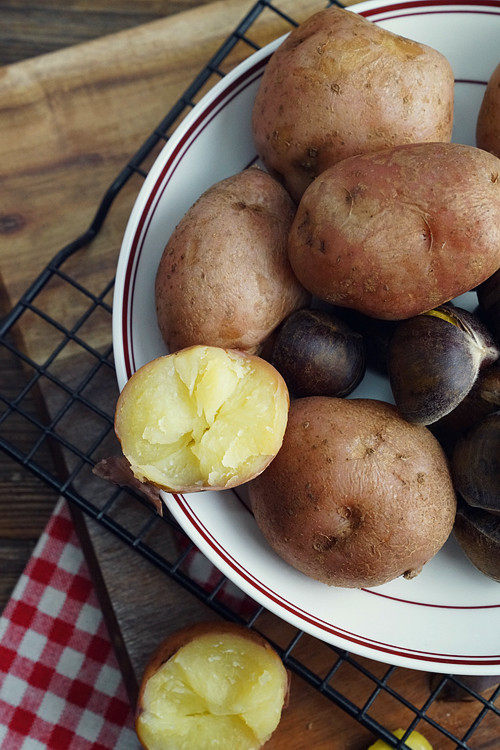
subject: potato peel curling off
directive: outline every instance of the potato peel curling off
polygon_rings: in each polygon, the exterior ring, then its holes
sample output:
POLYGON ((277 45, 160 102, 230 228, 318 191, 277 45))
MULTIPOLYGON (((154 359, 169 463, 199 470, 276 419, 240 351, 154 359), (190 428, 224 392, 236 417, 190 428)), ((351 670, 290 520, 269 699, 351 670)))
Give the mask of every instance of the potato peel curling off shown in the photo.
POLYGON ((269 463, 280 448, 287 420, 289 399, 286 385, 277 371, 264 360, 235 351, 205 346, 196 346, 154 360, 135 373, 126 385, 118 401, 115 418, 115 430, 135 476, 142 481, 151 482, 164 489, 178 491, 233 487, 258 475, 269 463))

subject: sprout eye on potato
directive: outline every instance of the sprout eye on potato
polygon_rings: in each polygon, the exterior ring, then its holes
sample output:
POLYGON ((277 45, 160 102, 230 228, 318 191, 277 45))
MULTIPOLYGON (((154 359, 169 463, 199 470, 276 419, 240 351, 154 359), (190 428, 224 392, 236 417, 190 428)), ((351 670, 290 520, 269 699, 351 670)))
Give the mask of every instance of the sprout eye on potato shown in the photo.
POLYGON ((201 196, 180 221, 167 243, 157 271, 155 292, 158 324, 164 340, 170 351, 201 344, 236 349, 253 353, 288 314, 306 304, 309 297, 292 272, 287 256, 286 243, 294 212, 293 203, 283 187, 268 174, 256 168, 251 168, 215 184, 201 196))
POLYGON ((500 159, 473 147, 448 143, 421 143, 349 158, 324 171, 304 193, 292 226, 288 246, 290 261, 299 280, 311 293, 332 304, 355 309, 370 316, 385 319, 404 319, 432 309, 480 284, 500 268, 500 159))
POLYGON ((425 427, 408 424, 391 405, 374 400, 309 397, 292 402, 282 448, 268 468, 250 484, 250 499, 256 522, 272 548, 287 562, 303 573, 327 584, 346 587, 377 586, 399 576, 413 577, 440 549, 451 532, 455 516, 456 502, 445 456, 438 442, 425 427))
POLYGON ((261 472, 275 456, 281 445, 287 419, 289 400, 287 388, 280 374, 268 363, 257 357, 239 352, 199 345, 153 360, 135 373, 124 387, 116 407, 115 430, 135 477, 169 491, 192 491, 233 487, 249 480, 261 472))
POLYGON ((201 623, 173 634, 162 643, 148 664, 141 685, 137 709, 136 730, 141 743, 146 750, 209 750, 215 746, 221 750, 258 750, 269 738, 277 726, 288 697, 289 682, 287 673, 278 655, 264 639, 242 627, 225 623, 201 623))
POLYGON ((427 425, 434 423, 454 410, 464 399, 471 390, 478 377, 480 369, 491 364, 498 358, 500 353, 489 333, 475 316, 457 307, 443 306, 400 323, 392 337, 389 349, 388 370, 395 401, 402 415, 410 422, 427 425))

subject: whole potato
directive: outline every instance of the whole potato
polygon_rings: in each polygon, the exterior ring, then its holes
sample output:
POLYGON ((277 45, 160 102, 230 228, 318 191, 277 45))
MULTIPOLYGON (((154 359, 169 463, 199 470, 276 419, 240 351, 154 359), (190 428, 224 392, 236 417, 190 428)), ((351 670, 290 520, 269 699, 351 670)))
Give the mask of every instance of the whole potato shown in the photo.
POLYGON ((273 549, 286 561, 303 573, 327 584, 346 587, 376 586, 402 575, 413 577, 441 548, 451 531, 455 517, 456 501, 444 453, 436 440, 426 428, 406 423, 393 406, 380 401, 360 399, 348 400, 324 397, 310 397, 292 402, 282 448, 265 472, 250 484, 250 499, 257 524, 273 549))
POLYGON ((188 211, 172 234, 161 259, 156 278, 156 303, 158 323, 165 342, 171 351, 202 343, 254 353, 269 334, 289 313, 305 304, 309 296, 293 275, 286 253, 286 241, 294 213, 294 206, 284 189, 271 176, 253 167, 220 182, 206 191, 188 211))
POLYGON ((478 147, 494 154, 500 158, 500 62, 489 80, 479 112, 476 130, 476 142, 478 147))
POLYGON ((500 264, 500 159, 475 147, 456 144, 429 143, 403 146, 373 154, 352 157, 323 172, 306 191, 299 206, 289 238, 289 257, 296 275, 307 289, 328 302, 355 309, 377 318, 396 320, 411 317, 436 307, 482 282, 497 270, 500 264))
POLYGON ((273 55, 266 68, 255 101, 252 124, 257 151, 271 172, 281 177, 292 196, 297 200, 316 176, 337 162, 357 154, 374 152, 400 144, 433 141, 450 141, 452 128, 454 79, 449 62, 434 49, 391 33, 354 13, 330 7, 314 15, 294 30, 273 55))

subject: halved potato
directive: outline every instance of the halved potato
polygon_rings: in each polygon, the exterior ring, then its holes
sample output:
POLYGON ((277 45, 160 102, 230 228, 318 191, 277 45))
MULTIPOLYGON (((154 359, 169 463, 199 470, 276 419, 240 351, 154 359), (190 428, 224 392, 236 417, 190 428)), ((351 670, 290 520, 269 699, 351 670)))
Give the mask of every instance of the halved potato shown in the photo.
POLYGON ((118 400, 115 417, 115 431, 135 477, 169 491, 191 491, 229 488, 250 480, 262 472, 274 457, 281 446, 287 421, 289 399, 287 387, 282 377, 270 364, 255 356, 208 346, 194 346, 171 355, 160 357, 145 365, 130 378, 118 400))
POLYGON ((253 750, 261 747, 269 738, 277 726, 288 695, 289 682, 287 673, 278 655, 264 639, 242 627, 226 623, 202 623, 177 632, 164 641, 149 662, 142 680, 137 708, 136 731, 143 747, 149 750, 202 750, 216 748, 223 750, 253 750))

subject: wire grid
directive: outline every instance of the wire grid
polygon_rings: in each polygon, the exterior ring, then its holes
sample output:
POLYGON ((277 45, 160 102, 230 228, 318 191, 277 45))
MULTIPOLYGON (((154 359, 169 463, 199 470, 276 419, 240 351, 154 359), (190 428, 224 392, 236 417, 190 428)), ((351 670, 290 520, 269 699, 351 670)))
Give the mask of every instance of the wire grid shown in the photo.
POLYGON ((311 668, 300 656, 300 642, 309 637, 295 628, 287 643, 276 642, 262 626, 267 610, 258 604, 247 617, 229 608, 222 594, 228 581, 223 575, 213 584, 203 585, 192 578, 186 565, 194 546, 170 515, 160 516, 141 496, 130 491, 112 487, 92 477, 91 470, 97 458, 113 452, 113 411, 116 386, 110 338, 112 279, 99 291, 91 291, 68 267, 71 258, 94 239, 99 232, 114 200, 133 175, 146 176, 145 160, 158 144, 165 142, 186 111, 195 106, 194 97, 207 83, 224 75, 221 67, 236 44, 243 42, 251 53, 260 47, 251 37, 252 25, 264 10, 277 14, 290 27, 298 23, 281 8, 279 1, 260 0, 252 8, 108 188, 88 229, 58 253, 29 288, 0 325, 0 343, 22 364, 19 388, 14 395, 4 387, 0 395, 3 411, 0 415, 0 447, 10 456, 106 528, 223 617, 255 630, 272 642, 286 666, 369 730, 394 747, 407 747, 404 742, 418 724, 425 735, 432 727, 440 747, 472 748, 471 739, 485 719, 499 721, 500 713, 496 701, 500 693, 498 686, 487 699, 467 684, 467 680, 450 675, 437 676, 420 701, 406 697, 396 678, 406 670, 380 664, 378 673, 372 663, 328 644, 321 644, 329 652, 328 671, 311 668), (433 708, 450 688, 461 689, 470 701, 466 725, 454 731, 433 715, 433 708), (42 326, 56 337, 49 357, 28 356, 17 342, 16 329, 20 326, 42 326), (43 306, 43 292, 54 282, 62 286, 64 293, 78 298, 77 315, 69 324, 54 317, 43 306), (380 698, 393 700, 406 710, 406 732, 399 741, 371 709, 380 698), (344 695, 340 676, 348 667, 364 678, 366 691, 362 698, 344 695), (69 346, 83 358, 82 376, 75 382, 65 377, 64 353, 69 346), (50 414, 27 408, 28 399, 38 388, 44 396, 50 391, 53 407, 50 414), (97 318, 107 332, 104 343, 91 341, 84 331, 97 318), (65 473, 56 470, 45 449, 55 445, 65 461, 65 473), (32 439, 19 441, 16 426, 30 424, 32 439), (171 539, 183 540, 181 554, 178 544, 165 544, 165 528, 172 530, 171 539), (162 539, 157 549, 154 539, 162 539))

